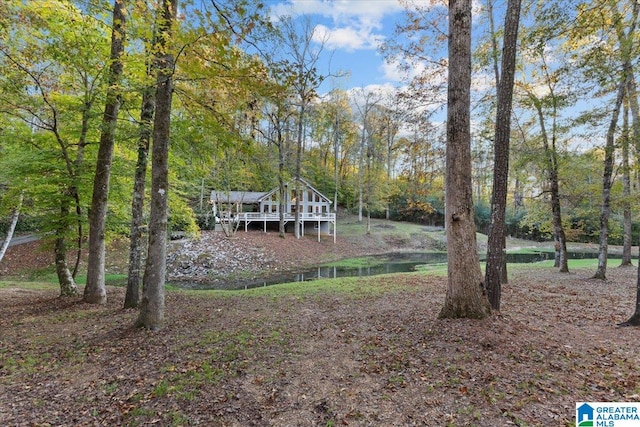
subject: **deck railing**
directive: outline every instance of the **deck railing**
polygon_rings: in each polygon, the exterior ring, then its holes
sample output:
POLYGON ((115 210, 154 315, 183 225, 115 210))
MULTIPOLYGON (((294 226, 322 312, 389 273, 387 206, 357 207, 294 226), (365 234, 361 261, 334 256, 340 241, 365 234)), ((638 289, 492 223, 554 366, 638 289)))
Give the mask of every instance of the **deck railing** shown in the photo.
MULTIPOLYGON (((244 212, 243 212, 237 214, 236 219, 243 222, 250 221, 279 221, 280 217, 279 213, 244 212)), ((335 221, 336 217, 336 213, 308 213, 300 213, 299 218, 303 221, 335 221)), ((295 214, 291 213, 285 213, 283 218, 287 221, 295 220, 295 214)))

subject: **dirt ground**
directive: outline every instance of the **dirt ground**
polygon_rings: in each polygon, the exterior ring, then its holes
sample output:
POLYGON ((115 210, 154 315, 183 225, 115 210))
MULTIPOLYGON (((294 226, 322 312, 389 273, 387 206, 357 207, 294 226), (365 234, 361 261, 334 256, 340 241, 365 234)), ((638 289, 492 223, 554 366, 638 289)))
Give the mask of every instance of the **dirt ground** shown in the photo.
POLYGON ((640 401, 640 357, 637 328, 617 328, 631 313, 635 300, 636 269, 610 266, 606 283, 589 279, 591 272, 583 271, 561 274, 551 269, 524 267, 510 271, 510 283, 503 290, 503 313, 481 321, 437 319, 444 298, 446 278, 406 274, 358 280, 342 291, 274 293, 247 292, 240 295, 168 292, 166 303, 167 327, 158 333, 131 328, 137 311, 121 309, 124 289, 109 287, 106 306, 92 306, 75 299, 58 299, 56 290, 35 290, 18 286, 0 287, 0 426, 322 426, 575 426, 575 403, 583 401, 640 401))

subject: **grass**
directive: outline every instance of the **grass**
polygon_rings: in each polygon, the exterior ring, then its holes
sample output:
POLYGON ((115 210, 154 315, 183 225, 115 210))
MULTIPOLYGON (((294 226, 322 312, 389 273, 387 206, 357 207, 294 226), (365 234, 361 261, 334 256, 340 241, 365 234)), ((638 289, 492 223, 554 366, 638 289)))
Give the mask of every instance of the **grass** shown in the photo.
MULTIPOLYGON (((259 296, 280 297, 285 296, 300 297, 313 295, 323 292, 357 295, 365 293, 376 294, 402 289, 402 284, 393 286, 394 278, 401 277, 408 279, 412 277, 425 275, 442 277, 447 275, 447 263, 425 264, 417 267, 415 273, 399 273, 373 277, 350 277, 331 279, 320 279, 303 282, 294 282, 249 289, 245 290, 186 290, 178 289, 170 285, 166 285, 165 290, 173 292, 186 292, 218 297, 231 296, 259 296)), ((0 281, 0 288, 16 287, 28 290, 59 290, 56 282, 42 281, 32 282, 0 281)), ((534 263, 508 263, 508 271, 515 271, 522 269, 538 268, 543 269, 553 269, 554 260, 548 260, 534 263)), ((597 269, 598 259, 570 259, 568 263, 570 272, 580 270, 597 269)), ((374 260, 367 257, 346 260, 336 265, 343 266, 365 266, 374 260)), ((615 268, 618 264, 610 260, 608 264, 609 268, 615 268)), ((481 267, 484 272, 484 263, 481 263, 481 267)))

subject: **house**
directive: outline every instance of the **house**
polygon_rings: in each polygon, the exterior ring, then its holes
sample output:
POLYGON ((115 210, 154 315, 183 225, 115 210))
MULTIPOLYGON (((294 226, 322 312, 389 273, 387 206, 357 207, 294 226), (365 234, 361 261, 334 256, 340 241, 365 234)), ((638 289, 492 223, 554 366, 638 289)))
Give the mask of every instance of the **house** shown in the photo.
POLYGON ((277 224, 280 220, 280 210, 282 205, 286 232, 292 232, 295 226, 296 201, 299 197, 301 234, 310 233, 317 233, 319 242, 321 235, 332 236, 336 241, 336 215, 331 210, 332 201, 325 196, 303 179, 298 179, 285 184, 283 203, 280 203, 280 189, 277 187, 267 192, 231 191, 212 191, 211 200, 214 215, 218 221, 236 222, 247 231, 250 224, 260 223, 265 233, 269 225, 277 224))

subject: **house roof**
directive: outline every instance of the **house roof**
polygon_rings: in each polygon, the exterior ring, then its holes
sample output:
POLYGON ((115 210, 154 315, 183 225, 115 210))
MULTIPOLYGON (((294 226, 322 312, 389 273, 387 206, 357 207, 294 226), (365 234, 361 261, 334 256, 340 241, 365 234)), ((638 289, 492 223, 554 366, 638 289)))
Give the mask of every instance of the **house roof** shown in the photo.
MULTIPOLYGON (((316 189, 304 179, 300 178, 299 181, 306 187, 310 189, 315 193, 319 195, 323 200, 323 201, 329 203, 331 205, 332 201, 316 189)), ((277 187, 264 194, 263 198, 264 197, 270 196, 272 194, 278 191, 280 189, 277 187)), ((285 187, 291 185, 291 182, 285 183, 285 187)))
POLYGON ((211 194, 211 200, 213 201, 227 203, 247 203, 245 204, 259 203, 263 197, 268 193, 264 192, 238 191, 217 191, 213 190, 211 194))
MULTIPOLYGON (((270 191, 266 192, 236 191, 212 191, 211 196, 211 200, 215 202, 232 203, 242 203, 246 204, 259 203, 267 197, 278 191, 278 186, 270 191)), ((301 178, 299 180, 303 185, 317 194, 322 198, 324 202, 331 204, 333 202, 321 193, 305 180, 301 178)), ((291 186, 293 182, 289 182, 284 185, 287 186, 291 186)))

